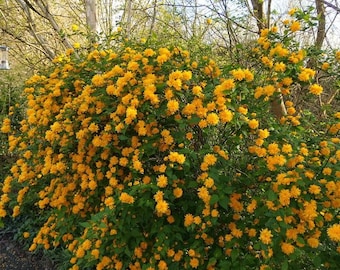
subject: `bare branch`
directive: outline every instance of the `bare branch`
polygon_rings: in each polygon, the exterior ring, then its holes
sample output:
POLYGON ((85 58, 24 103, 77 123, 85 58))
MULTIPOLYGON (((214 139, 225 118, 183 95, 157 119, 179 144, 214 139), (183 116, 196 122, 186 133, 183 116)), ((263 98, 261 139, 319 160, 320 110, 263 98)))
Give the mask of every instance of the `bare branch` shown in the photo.
POLYGON ((340 13, 340 8, 329 2, 324 0, 321 0, 324 4, 333 9, 338 13, 340 13))

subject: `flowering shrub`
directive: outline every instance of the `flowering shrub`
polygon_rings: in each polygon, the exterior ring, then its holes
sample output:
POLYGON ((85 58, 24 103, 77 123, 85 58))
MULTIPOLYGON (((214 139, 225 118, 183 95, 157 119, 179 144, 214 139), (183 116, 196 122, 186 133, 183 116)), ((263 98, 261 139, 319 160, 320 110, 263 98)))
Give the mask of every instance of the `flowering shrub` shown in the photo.
MULTIPOLYGON (((310 119, 297 113, 291 100, 286 102, 288 114, 279 120, 270 116, 270 102, 282 95, 287 99, 293 86, 299 85, 312 96, 321 95, 323 87, 313 80, 316 71, 305 66, 306 53, 284 41, 275 27, 262 32, 258 45, 253 51, 255 61, 260 58, 257 70, 245 67, 219 68, 215 62, 205 57, 196 60, 186 51, 179 48, 152 48, 145 45, 126 45, 115 51, 97 48, 87 55, 75 54, 71 51, 56 60, 56 67, 48 76, 36 75, 27 81, 27 119, 21 121, 21 133, 11 133, 9 120, 3 122, 2 131, 9 134, 9 148, 20 152, 21 156, 11 169, 11 174, 3 181, 0 208, 0 217, 36 214, 46 218, 34 235, 24 232, 23 237, 33 240, 29 249, 63 247, 69 251, 69 267, 73 269, 272 269, 307 266, 336 269, 340 256, 340 188, 339 111, 329 117, 326 124, 317 130, 310 128, 310 119)), ((293 21, 287 29, 290 33, 300 30, 299 21, 293 21)))

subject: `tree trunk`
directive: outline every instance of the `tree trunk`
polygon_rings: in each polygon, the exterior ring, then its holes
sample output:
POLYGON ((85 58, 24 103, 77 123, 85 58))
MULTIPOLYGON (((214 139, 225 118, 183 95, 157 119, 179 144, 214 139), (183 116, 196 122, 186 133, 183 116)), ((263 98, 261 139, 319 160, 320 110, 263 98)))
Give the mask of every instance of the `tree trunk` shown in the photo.
POLYGON ((95 42, 98 31, 97 11, 96 10, 96 1, 94 0, 85 0, 86 21, 90 34, 90 39, 91 43, 95 42))
POLYGON ((126 32, 127 38, 129 38, 131 34, 132 24, 132 0, 127 0, 126 5, 127 18, 126 19, 126 32))
POLYGON ((264 0, 251 0, 252 5, 253 9, 253 12, 257 23, 258 29, 259 34, 264 27, 265 26, 264 21, 263 1, 264 0))
POLYGON ((318 25, 316 41, 315 42, 315 46, 317 49, 321 49, 325 38, 326 24, 325 12, 325 8, 324 4, 322 0, 315 0, 316 7, 318 19, 318 25))

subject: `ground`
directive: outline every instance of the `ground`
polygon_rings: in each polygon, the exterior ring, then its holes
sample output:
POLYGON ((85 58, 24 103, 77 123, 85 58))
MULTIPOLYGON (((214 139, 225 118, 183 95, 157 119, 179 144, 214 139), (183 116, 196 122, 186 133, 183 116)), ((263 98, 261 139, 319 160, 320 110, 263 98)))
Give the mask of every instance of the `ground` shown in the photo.
POLYGON ((19 243, 15 241, 10 233, 2 233, 0 230, 0 270, 54 270, 55 268, 51 261, 41 255, 32 254, 24 249, 19 243))

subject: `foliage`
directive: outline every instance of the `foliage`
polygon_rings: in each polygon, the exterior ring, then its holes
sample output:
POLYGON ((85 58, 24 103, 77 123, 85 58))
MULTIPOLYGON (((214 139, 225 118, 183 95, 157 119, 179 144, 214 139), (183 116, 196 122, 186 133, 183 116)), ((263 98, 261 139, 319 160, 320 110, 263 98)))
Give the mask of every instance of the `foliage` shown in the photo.
MULTIPOLYGON (((0 120, 1 122, 6 118, 10 119, 13 130, 18 130, 20 126, 20 122, 24 117, 24 113, 21 105, 23 101, 23 97, 19 94, 23 87, 15 83, 16 76, 13 72, 5 71, 2 75, 0 79, 0 120)), ((0 162, 1 166, 0 173, 0 177, 1 181, 10 173, 10 169, 14 162, 16 157, 15 153, 8 151, 8 134, 4 133, 0 133, 0 162)), ((3 223, 0 219, 0 227, 3 227, 3 223)))
MULTIPOLYGON (((257 68, 253 70, 234 64, 221 68, 212 60, 204 56, 192 58, 189 52, 176 47, 168 48, 153 48, 152 44, 123 44, 116 50, 97 47, 88 54, 69 50, 66 55, 55 60, 56 68, 47 75, 35 75, 27 81, 27 118, 21 122, 20 132, 12 132, 9 118, 4 120, 1 130, 9 136, 9 149, 20 152, 20 157, 3 183, 0 207, 0 216, 36 216, 43 221, 36 231, 28 225, 22 236, 32 240, 31 251, 41 247, 46 249, 67 248, 69 263, 66 267, 74 269, 281 269, 309 267, 336 269, 340 256, 340 226, 339 222, 340 188, 339 112, 333 112, 323 124, 315 125, 312 114, 297 113, 292 102, 286 101, 288 114, 279 121, 270 114, 271 102, 283 95, 288 99, 291 87, 299 85, 313 99, 321 94, 323 89, 314 79, 316 70, 306 67, 306 52, 294 43, 293 35, 301 26, 298 21, 291 21, 284 25, 285 33, 279 33, 276 27, 263 31, 256 47, 252 52, 254 62, 258 60, 257 68)), ((329 67, 335 68, 340 64, 338 51, 329 67)))

